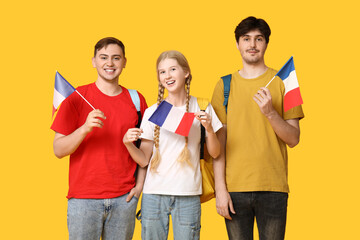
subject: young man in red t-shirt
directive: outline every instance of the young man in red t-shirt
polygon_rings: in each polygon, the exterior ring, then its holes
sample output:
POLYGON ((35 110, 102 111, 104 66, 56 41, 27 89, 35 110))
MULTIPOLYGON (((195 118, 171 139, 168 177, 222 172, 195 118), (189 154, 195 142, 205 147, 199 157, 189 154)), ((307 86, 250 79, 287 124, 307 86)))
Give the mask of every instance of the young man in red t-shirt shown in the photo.
MULTIPOLYGON (((98 79, 93 83, 76 88, 96 109, 95 111, 75 92, 63 101, 51 127, 55 131, 54 144, 54 153, 59 159, 70 154, 68 205, 68 221, 69 239, 84 239, 88 240, 111 239, 132 239, 135 223, 135 213, 145 174, 144 169, 139 168, 136 180, 135 175, 137 165, 130 156, 122 141, 124 135, 129 128, 133 128, 138 122, 137 111, 127 89, 119 84, 119 77, 126 64, 124 44, 116 38, 103 38, 95 46, 95 50, 92 62, 98 73, 98 79)), ((143 96, 139 93, 141 113, 145 111, 147 105, 143 96)))

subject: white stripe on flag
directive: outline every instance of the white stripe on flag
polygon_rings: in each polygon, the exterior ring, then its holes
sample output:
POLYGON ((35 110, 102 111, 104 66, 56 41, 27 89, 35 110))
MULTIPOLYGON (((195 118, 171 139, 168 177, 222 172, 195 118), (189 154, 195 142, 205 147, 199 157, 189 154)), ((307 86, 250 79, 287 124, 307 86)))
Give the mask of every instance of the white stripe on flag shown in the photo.
POLYGON ((284 95, 288 92, 294 89, 299 87, 295 70, 293 70, 285 80, 283 80, 285 87, 285 93, 284 95))
POLYGON ((62 95, 54 88, 54 92, 53 103, 55 109, 57 109, 59 105, 60 105, 63 100, 65 100, 65 97, 62 95))
POLYGON ((179 125, 181 121, 184 114, 184 111, 181 110, 173 106, 169 112, 167 116, 165 121, 162 126, 163 128, 173 132, 175 132, 179 125))

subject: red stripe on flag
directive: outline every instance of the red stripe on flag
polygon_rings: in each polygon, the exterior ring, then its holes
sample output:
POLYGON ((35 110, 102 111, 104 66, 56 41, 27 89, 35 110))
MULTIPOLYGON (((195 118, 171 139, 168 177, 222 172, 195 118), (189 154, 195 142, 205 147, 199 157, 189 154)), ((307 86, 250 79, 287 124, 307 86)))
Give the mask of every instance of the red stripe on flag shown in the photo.
POLYGON ((57 109, 53 106, 52 115, 53 117, 57 109))
POLYGON ((299 88, 296 88, 292 90, 286 93, 286 94, 284 97, 284 112, 285 112, 294 107, 299 105, 303 104, 303 101, 300 92, 299 88))
POLYGON ((195 116, 194 113, 185 113, 180 123, 175 132, 177 134, 179 134, 183 136, 188 136, 189 132, 193 122, 195 116))

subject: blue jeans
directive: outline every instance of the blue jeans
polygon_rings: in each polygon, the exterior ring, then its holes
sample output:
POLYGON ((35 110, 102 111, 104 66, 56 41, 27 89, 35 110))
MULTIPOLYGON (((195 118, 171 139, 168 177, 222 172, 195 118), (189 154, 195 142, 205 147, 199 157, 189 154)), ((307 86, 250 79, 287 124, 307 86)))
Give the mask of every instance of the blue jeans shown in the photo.
POLYGON ((236 214, 230 214, 232 220, 225 219, 228 235, 230 240, 252 240, 253 236, 254 218, 256 218, 257 225, 259 233, 259 240, 283 240, 285 235, 288 194, 279 192, 230 192, 230 194, 236 214))
POLYGON ((117 239, 131 240, 133 235, 135 224, 135 215, 138 199, 133 197, 130 202, 126 202, 126 198, 129 194, 124 195, 116 198, 108 199, 78 199, 72 198, 68 200, 68 220, 69 240, 99 240, 101 236, 103 240, 117 239))
POLYGON ((173 230, 174 240, 194 240, 200 238, 200 231, 201 205, 199 196, 175 196, 163 195, 143 194, 141 208, 142 240, 166 240, 168 236, 169 226, 169 215, 172 215, 173 230))

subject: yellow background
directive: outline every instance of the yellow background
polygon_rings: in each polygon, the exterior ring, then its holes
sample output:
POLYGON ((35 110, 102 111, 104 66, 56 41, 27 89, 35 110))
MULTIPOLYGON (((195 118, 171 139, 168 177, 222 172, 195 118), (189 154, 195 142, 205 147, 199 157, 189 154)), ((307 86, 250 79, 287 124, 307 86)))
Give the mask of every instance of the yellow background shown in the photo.
MULTIPOLYGON (((50 129, 55 70, 58 70, 74 87, 92 82, 96 79, 96 71, 91 65, 94 44, 102 37, 113 36, 122 40, 126 46, 127 66, 120 78, 120 83, 129 88, 134 88, 143 93, 150 105, 155 102, 157 93, 155 60, 163 50, 177 49, 188 58, 193 74, 191 93, 196 96, 210 97, 219 77, 241 68, 240 54, 235 46, 234 28, 244 18, 251 15, 265 19, 273 30, 265 59, 268 66, 278 69, 293 55, 304 103, 305 119, 301 121, 301 143, 295 148, 289 150, 289 182, 291 190, 289 201, 286 239, 354 239, 358 238, 359 193, 359 147, 358 92, 360 87, 358 74, 359 42, 358 36, 359 20, 358 8, 354 0, 332 1, 270 1, 266 0, 250 1, 111 1, 2 1, 0 9, 1 35, 1 83, 0 87, 1 165, 0 175, 1 193, 1 239, 68 239, 66 226, 68 159, 56 159, 52 151, 52 142, 54 134, 50 129)), ((227 239, 223 218, 217 215, 214 199, 202 207, 202 239, 227 239)), ((136 223, 134 239, 140 239, 140 224, 136 223)))

